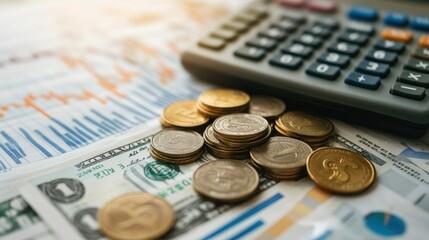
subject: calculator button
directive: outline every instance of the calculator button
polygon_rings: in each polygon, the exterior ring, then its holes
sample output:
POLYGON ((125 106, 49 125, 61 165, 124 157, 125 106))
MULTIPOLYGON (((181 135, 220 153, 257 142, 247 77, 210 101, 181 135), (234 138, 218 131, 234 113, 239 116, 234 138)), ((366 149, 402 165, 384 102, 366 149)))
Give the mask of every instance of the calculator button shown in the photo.
POLYGON ((302 14, 300 13, 290 12, 286 14, 284 14, 280 17, 282 18, 291 20, 298 24, 302 24, 306 22, 306 17, 302 14))
POLYGON ((256 24, 258 22, 259 18, 255 15, 248 12, 243 12, 234 17, 234 21, 242 22, 248 25, 249 26, 256 24))
POLYGON ((387 77, 390 72, 389 65, 384 64, 370 61, 368 61, 364 60, 360 62, 356 68, 356 71, 363 73, 369 74, 371 75, 378 76, 383 78, 387 77))
POLYGON ((419 41, 419 45, 422 47, 429 48, 429 35, 424 35, 420 37, 419 41))
POLYGON ((397 41, 402 42, 409 42, 412 40, 413 36, 412 32, 406 30, 391 28, 386 28, 382 31, 381 36, 384 40, 385 39, 397 41))
POLYGON ((333 13, 337 10, 337 6, 335 2, 331 0, 309 0, 307 3, 307 8, 311 10, 316 12, 329 13, 333 13))
POLYGON ((360 45, 364 45, 368 42, 369 38, 368 35, 361 33, 355 32, 351 32, 347 31, 340 35, 338 39, 339 41, 343 41, 352 43, 360 45))
POLYGON ((417 47, 413 53, 413 56, 417 58, 419 58, 425 60, 429 60, 429 48, 425 48, 417 47))
POLYGON ((419 86, 427 88, 429 87, 429 74, 425 74, 416 72, 409 71, 404 69, 398 78, 398 81, 416 86, 419 86))
POLYGON ((295 56, 288 54, 277 53, 271 60, 270 58, 269 62, 272 66, 273 65, 285 68, 294 70, 299 68, 302 64, 303 61, 301 57, 295 56))
POLYGON ((279 28, 285 31, 290 32, 294 32, 297 28, 297 24, 294 22, 288 19, 281 19, 280 21, 272 23, 271 25, 274 27, 279 28))
POLYGON ((215 38, 219 38, 224 40, 227 41, 231 41, 235 40, 237 36, 237 32, 230 30, 220 28, 222 29, 218 29, 211 33, 210 35, 215 38))
POLYGON ((302 35, 298 37, 298 38, 294 40, 294 42, 299 43, 310 46, 316 48, 318 48, 322 43, 322 39, 318 37, 316 37, 310 34, 302 34, 302 35))
POLYGON ((255 4, 245 10, 246 11, 252 14, 261 19, 267 17, 269 15, 267 9, 267 7, 263 4, 255 4))
POLYGON ((350 62, 350 57, 346 55, 342 55, 337 53, 328 52, 324 52, 317 60, 320 62, 329 64, 333 65, 338 66, 341 68, 344 68, 348 66, 350 62))
POLYGON ((402 53, 405 49, 405 44, 401 42, 397 42, 390 40, 378 40, 376 44, 375 43, 375 48, 381 49, 398 53, 402 53))
POLYGON ((256 37, 246 42, 246 45, 251 46, 268 50, 270 50, 274 49, 277 44, 278 43, 274 40, 268 38, 262 37, 256 37))
POLYGON ((230 21, 223 24, 223 28, 232 30, 237 32, 242 33, 248 30, 249 28, 250 27, 246 24, 242 22, 236 21, 230 21))
POLYGON ((275 40, 280 41, 285 39, 287 35, 286 32, 278 28, 272 27, 269 28, 259 33, 260 36, 270 38, 275 40))
POLYGON ((288 45, 283 48, 282 47, 282 52, 287 53, 298 56, 303 58, 307 58, 311 56, 314 48, 308 47, 298 43, 293 43, 295 44, 288 45))
POLYGON ((359 50, 359 46, 357 45, 344 42, 336 42, 328 48, 331 51, 335 52, 352 56, 356 56, 358 54, 359 50))
POLYGON ((224 40, 216 38, 210 37, 206 37, 198 42, 198 45, 202 47, 214 50, 219 50, 223 49, 226 45, 226 43, 224 40))
POLYGON ((396 63, 397 59, 397 54, 390 52, 388 52, 383 50, 373 49, 369 51, 365 58, 368 60, 373 61, 384 63, 391 65, 393 65, 396 63))
POLYGON ((349 22, 347 25, 347 30, 352 31, 354 31, 364 33, 370 35, 372 35, 375 31, 374 27, 368 24, 357 22, 349 22))
POLYGON ((334 18, 322 18, 324 19, 320 19, 316 20, 315 24, 320 25, 326 27, 332 30, 337 30, 339 28, 340 24, 338 20, 334 18))
POLYGON ((378 88, 381 84, 380 78, 379 77, 363 74, 357 72, 353 72, 349 74, 345 80, 345 83, 351 85, 374 90, 378 88))
POLYGON ((321 78, 331 80, 335 80, 340 74, 340 68, 326 64, 322 63, 320 63, 314 62, 316 63, 312 63, 307 69, 306 72, 309 76, 310 75, 321 78))
POLYGON ((407 15, 397 12, 391 12, 387 14, 384 19, 384 23, 387 25, 402 27, 407 25, 408 23, 408 19, 407 15))
POLYGON ((311 34, 315 36, 321 37, 322 38, 326 38, 330 36, 331 34, 331 30, 328 28, 326 28, 321 25, 316 24, 314 25, 308 29, 305 30, 305 33, 311 34))
POLYGON ((429 73, 429 61, 426 61, 413 58, 410 58, 407 63, 406 63, 404 68, 411 70, 413 70, 424 73, 429 73))
POLYGON ((406 84, 398 82, 396 82, 390 91, 391 94, 408 98, 412 99, 419 100, 423 99, 425 96, 426 89, 424 88, 406 84))
POLYGON ((258 61, 265 57, 266 51, 263 50, 258 48, 244 46, 235 51, 234 54, 235 55, 239 57, 244 58, 249 60, 258 61))
POLYGON ((369 21, 373 21, 377 20, 378 14, 376 9, 375 8, 363 7, 351 7, 348 13, 349 18, 357 20, 369 21))
POLYGON ((306 1, 307 0, 276 0, 277 4, 286 6, 300 8, 298 7, 303 7, 305 5, 306 1))
POLYGON ((429 31, 429 18, 421 17, 414 17, 411 21, 410 26, 413 28, 418 30, 429 31))

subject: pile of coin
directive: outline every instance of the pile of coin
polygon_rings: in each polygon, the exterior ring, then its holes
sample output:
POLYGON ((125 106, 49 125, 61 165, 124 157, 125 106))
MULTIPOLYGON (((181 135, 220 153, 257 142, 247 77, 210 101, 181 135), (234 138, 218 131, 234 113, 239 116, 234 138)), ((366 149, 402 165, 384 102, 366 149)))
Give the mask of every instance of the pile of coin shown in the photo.
POLYGON ((181 128, 189 130, 194 130, 200 132, 204 131, 207 125, 209 118, 203 115, 197 110, 197 106, 196 101, 192 100, 185 100, 176 102, 164 108, 163 112, 160 117, 160 121, 163 127, 172 127, 181 128))
POLYGON ((290 137, 301 140, 305 142, 310 145, 314 149, 320 147, 326 144, 327 140, 333 135, 334 131, 334 127, 331 121, 325 118, 313 115, 308 113, 296 111, 291 111, 285 113, 278 118, 275 123, 275 129, 281 134, 285 136, 290 137))
POLYGON ((249 106, 249 113, 252 114, 258 115, 262 117, 263 117, 269 121, 276 119, 285 111, 286 107, 285 103, 281 100, 277 98, 272 97, 263 95, 252 95, 251 98, 249 106))
POLYGON ((193 173, 193 187, 195 191, 204 197, 217 202, 230 203, 240 202, 249 198, 257 191, 259 180, 259 176, 256 170, 248 164, 235 160, 215 160, 203 164, 193 173))
POLYGON ((372 163, 364 157, 354 152, 345 149, 329 147, 321 148, 313 152, 308 158, 306 166, 310 179, 314 181, 319 187, 331 192, 342 194, 352 194, 361 192, 369 188, 375 180, 376 172, 372 163))
POLYGON ((175 213, 173 207, 167 201, 160 197, 148 193, 138 192, 131 192, 119 196, 110 200, 103 205, 98 212, 97 218, 101 231, 108 237, 112 239, 125 239, 134 240, 149 239, 158 239, 164 235, 174 226, 176 219, 175 213))
POLYGON ((296 180, 306 176, 306 162, 308 157, 312 152, 312 148, 307 144, 299 140, 287 137, 271 137, 265 144, 258 146, 252 148, 250 152, 252 165, 262 174, 267 177, 276 180, 296 180))
POLYGON ((225 144, 218 140, 214 135, 214 131, 212 125, 209 125, 204 132, 203 137, 205 141, 205 143, 207 147, 207 151, 214 156, 219 157, 217 158, 232 159, 248 159, 249 157, 249 148, 245 147, 233 147, 225 144))
POLYGON ((215 118, 224 115, 234 113, 238 113, 246 111, 248 107, 250 100, 250 96, 246 93, 242 91, 238 90, 230 89, 212 89, 214 90, 209 90, 203 93, 198 97, 197 106, 198 111, 204 115, 210 118, 215 118))
POLYGON ((149 150, 150 155, 155 159, 161 161, 174 164, 185 164, 193 162, 197 160, 201 157, 204 152, 204 140, 201 135, 194 131, 187 131, 176 129, 166 129, 159 132, 154 135, 151 141, 151 146, 149 150))

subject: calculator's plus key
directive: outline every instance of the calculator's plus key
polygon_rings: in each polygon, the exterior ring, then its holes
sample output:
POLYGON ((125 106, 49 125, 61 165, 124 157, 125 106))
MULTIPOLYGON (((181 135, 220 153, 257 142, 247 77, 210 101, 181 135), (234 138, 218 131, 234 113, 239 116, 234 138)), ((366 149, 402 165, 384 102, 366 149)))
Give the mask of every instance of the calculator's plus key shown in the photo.
POLYGON ((270 38, 278 41, 282 41, 283 40, 287 37, 287 33, 279 28, 274 27, 270 27, 270 28, 264 30, 260 32, 259 31, 259 36, 270 38))
POLYGON ((294 42, 303 44, 309 46, 313 47, 314 48, 318 48, 322 43, 322 39, 318 37, 314 36, 310 34, 303 34, 298 37, 298 38, 294 40, 294 42))
POLYGON ((254 61, 258 61, 264 58, 266 53, 266 51, 262 49, 253 47, 243 46, 234 52, 234 54, 235 56, 243 58, 254 61))
POLYGON ((292 32, 296 31, 297 27, 297 23, 294 22, 294 21, 287 19, 279 19, 281 20, 272 23, 271 25, 274 27, 279 28, 287 32, 292 32))
POLYGON ((308 0, 307 3, 307 8, 315 12, 328 13, 332 13, 336 12, 337 8, 337 4, 335 1, 331 0, 308 0))
POLYGON ((342 54, 345 54, 353 57, 357 55, 359 51, 359 46, 357 45, 344 42, 336 42, 329 47, 328 50, 342 54))
POLYGON ((366 7, 362 7, 354 6, 356 7, 351 7, 348 12, 348 14, 349 18, 357 20, 370 21, 376 21, 378 17, 378 13, 376 9, 374 8, 366 7))
POLYGON ((276 66, 284 68, 293 70, 297 69, 302 65, 303 59, 300 57, 289 54, 278 53, 272 58, 269 61, 270 64, 276 66))
POLYGON ((424 31, 428 31, 429 33, 429 18, 425 17, 414 17, 411 21, 410 26, 415 29, 424 31))
POLYGON ((426 89, 422 87, 415 86, 402 83, 398 82, 396 82, 393 86, 390 91, 391 94, 411 99, 420 100, 421 100, 425 97, 426 93, 426 89))
POLYGON ((401 29, 391 28, 384 28, 381 34, 381 38, 394 41, 403 42, 407 43, 411 41, 413 37, 413 33, 410 31, 401 29))
POLYGON ((219 50, 223 49, 226 45, 226 41, 225 41, 222 39, 210 37, 206 37, 198 42, 198 45, 201 47, 207 48, 213 50, 219 50))
POLYGON ((331 34, 331 30, 328 28, 318 24, 314 24, 313 26, 305 30, 305 33, 311 34, 318 37, 325 38, 329 37, 331 34))
POLYGON ((384 21, 384 23, 387 25, 402 27, 406 26, 408 23, 408 18, 405 14, 397 12, 390 12, 385 16, 384 21))
POLYGON ((429 60, 429 48, 426 48, 418 47, 414 50, 413 55, 414 57, 425 60, 429 60))
POLYGON ((364 33, 370 35, 372 35, 375 31, 374 27, 371 25, 365 23, 357 22, 349 22, 346 27, 346 29, 352 32, 359 32, 364 33))
POLYGON ((401 42, 398 42, 390 40, 378 40, 374 46, 375 46, 375 48, 384 50, 398 53, 402 53, 405 49, 405 44, 401 42))
POLYGON ((302 44, 296 43, 291 44, 287 45, 281 49, 282 52, 287 53, 304 58, 304 59, 309 57, 311 56, 314 49, 310 47, 306 46, 305 46, 302 44))
POLYGON ((407 70, 412 70, 417 71, 423 73, 429 73, 429 61, 419 60, 421 59, 410 58, 406 63, 404 68, 409 69, 407 70))
POLYGON ((382 50, 377 49, 373 49, 369 51, 365 58, 368 60, 378 62, 385 63, 390 65, 394 65, 397 61, 397 54, 395 53, 389 52, 382 50))
POLYGON ((416 72, 405 70, 404 69, 398 78, 398 81, 404 83, 427 88, 429 87, 429 74, 427 74, 416 72))
POLYGON ((337 19, 333 18, 319 18, 321 19, 317 19, 315 22, 316 25, 320 25, 324 27, 328 28, 332 30, 336 30, 340 27, 340 23, 337 19))
POLYGON ((269 38, 261 37, 256 37, 251 39, 246 42, 246 45, 264 49, 269 50, 271 50, 275 48, 277 44, 277 41, 274 40, 269 38))
POLYGON ((345 32, 339 36, 338 40, 356 44, 361 45, 361 46, 366 45, 369 39, 369 36, 365 34, 357 32, 353 32, 347 31, 345 32))
POLYGON ((317 59, 319 62, 326 63, 328 64, 337 66, 341 68, 344 68, 348 66, 350 62, 350 58, 349 56, 331 52, 325 52, 317 59))
POLYGON ((218 38, 222 39, 226 41, 231 41, 235 40, 238 35, 237 32, 227 29, 226 29, 221 28, 214 31, 210 34, 212 36, 210 37, 218 38))
POLYGON ((287 19, 291 20, 298 24, 302 24, 306 22, 306 18, 303 14, 294 12, 289 12, 285 14, 282 14, 280 18, 287 19))
POLYGON ((378 76, 382 78, 383 78, 387 77, 390 72, 390 70, 389 65, 375 62, 363 60, 363 61, 360 62, 356 68, 356 71, 363 73, 365 73, 371 75, 378 76))
POLYGON ((360 87, 368 89, 375 90, 381 85, 380 77, 368 75, 356 72, 353 72, 349 74, 345 80, 345 83, 351 85, 360 87))
POLYGON ((306 74, 317 77, 330 80, 334 80, 337 79, 340 74, 340 68, 335 66, 329 65, 328 64, 315 62, 310 65, 306 70, 306 74))

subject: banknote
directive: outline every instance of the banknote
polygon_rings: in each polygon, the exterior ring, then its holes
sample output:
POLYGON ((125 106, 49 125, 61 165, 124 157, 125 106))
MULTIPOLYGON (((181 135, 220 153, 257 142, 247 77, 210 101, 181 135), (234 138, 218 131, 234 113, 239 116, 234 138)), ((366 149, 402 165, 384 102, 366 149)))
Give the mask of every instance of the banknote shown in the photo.
MULTIPOLYGON (((148 152, 151 136, 161 129, 155 128, 121 142, 115 147, 109 147, 102 153, 85 159, 77 158, 47 174, 30 180, 29 184, 20 189, 24 197, 61 239, 100 239, 105 238, 99 229, 96 219, 97 212, 102 205, 111 198, 127 192, 144 191, 159 195, 168 201, 173 205, 177 215, 177 222, 175 227, 166 238, 176 237, 199 224, 214 218, 227 211, 232 206, 228 205, 218 204, 200 198, 192 189, 192 175, 194 170, 204 162, 215 160, 211 155, 206 154, 199 160, 194 163, 180 166, 171 164, 161 163, 152 159, 148 152)), ((262 177, 259 192, 274 186, 277 182, 262 177)))

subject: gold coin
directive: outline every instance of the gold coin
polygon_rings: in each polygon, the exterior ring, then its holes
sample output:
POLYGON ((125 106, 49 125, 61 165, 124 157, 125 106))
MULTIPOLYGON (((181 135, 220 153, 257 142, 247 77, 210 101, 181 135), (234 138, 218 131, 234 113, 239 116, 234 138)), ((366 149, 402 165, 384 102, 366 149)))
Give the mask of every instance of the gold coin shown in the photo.
POLYGON ((238 90, 230 89, 212 89, 214 90, 209 90, 203 93, 199 96, 198 101, 204 105, 209 107, 222 108, 226 109, 229 108, 239 108, 243 106, 248 104, 250 100, 250 96, 246 93, 242 91, 238 90))
POLYGON ((201 135, 194 131, 189 131, 174 129, 164 129, 154 135, 151 141, 151 147, 163 155, 171 157, 177 157, 188 156, 193 155, 200 151, 204 146, 204 140, 201 135))
POLYGON ((196 127, 206 124, 209 120, 208 118, 198 112, 196 105, 196 101, 192 100, 185 100, 183 101, 176 102, 166 107, 163 112, 163 121, 169 125, 179 127, 183 127, 187 128, 196 127))
POLYGON ((260 136, 264 134, 269 126, 269 124, 267 120, 257 115, 241 113, 231 114, 220 117, 215 120, 212 125, 215 132, 223 137, 231 140, 238 139, 247 139, 260 136))
POLYGON ((319 187, 332 192, 344 194, 351 194, 361 192, 370 187, 375 180, 376 172, 372 163, 364 157, 351 151, 345 149, 329 147, 330 148, 321 148, 315 151, 308 157, 307 164, 307 170, 310 177, 319 187))
POLYGON ((105 203, 100 209, 98 213, 97 218, 101 231, 106 234, 109 238, 118 239, 138 240, 143 239, 155 239, 159 238, 169 231, 174 226, 175 220, 175 213, 171 205, 165 200, 158 196, 147 193, 139 192, 134 192, 121 195, 114 198, 105 203))
POLYGON ((333 131, 334 127, 332 123, 327 119, 309 114, 304 112, 294 111, 290 111, 292 112, 287 112, 280 116, 279 120, 277 125, 286 132, 288 132, 291 134, 299 136, 308 137, 322 138, 330 135, 333 131))
POLYGON ((249 113, 252 114, 258 115, 267 119, 271 119, 276 117, 280 115, 285 111, 286 107, 285 103, 281 100, 277 98, 272 97, 263 95, 252 95, 251 98, 249 106, 249 113))

